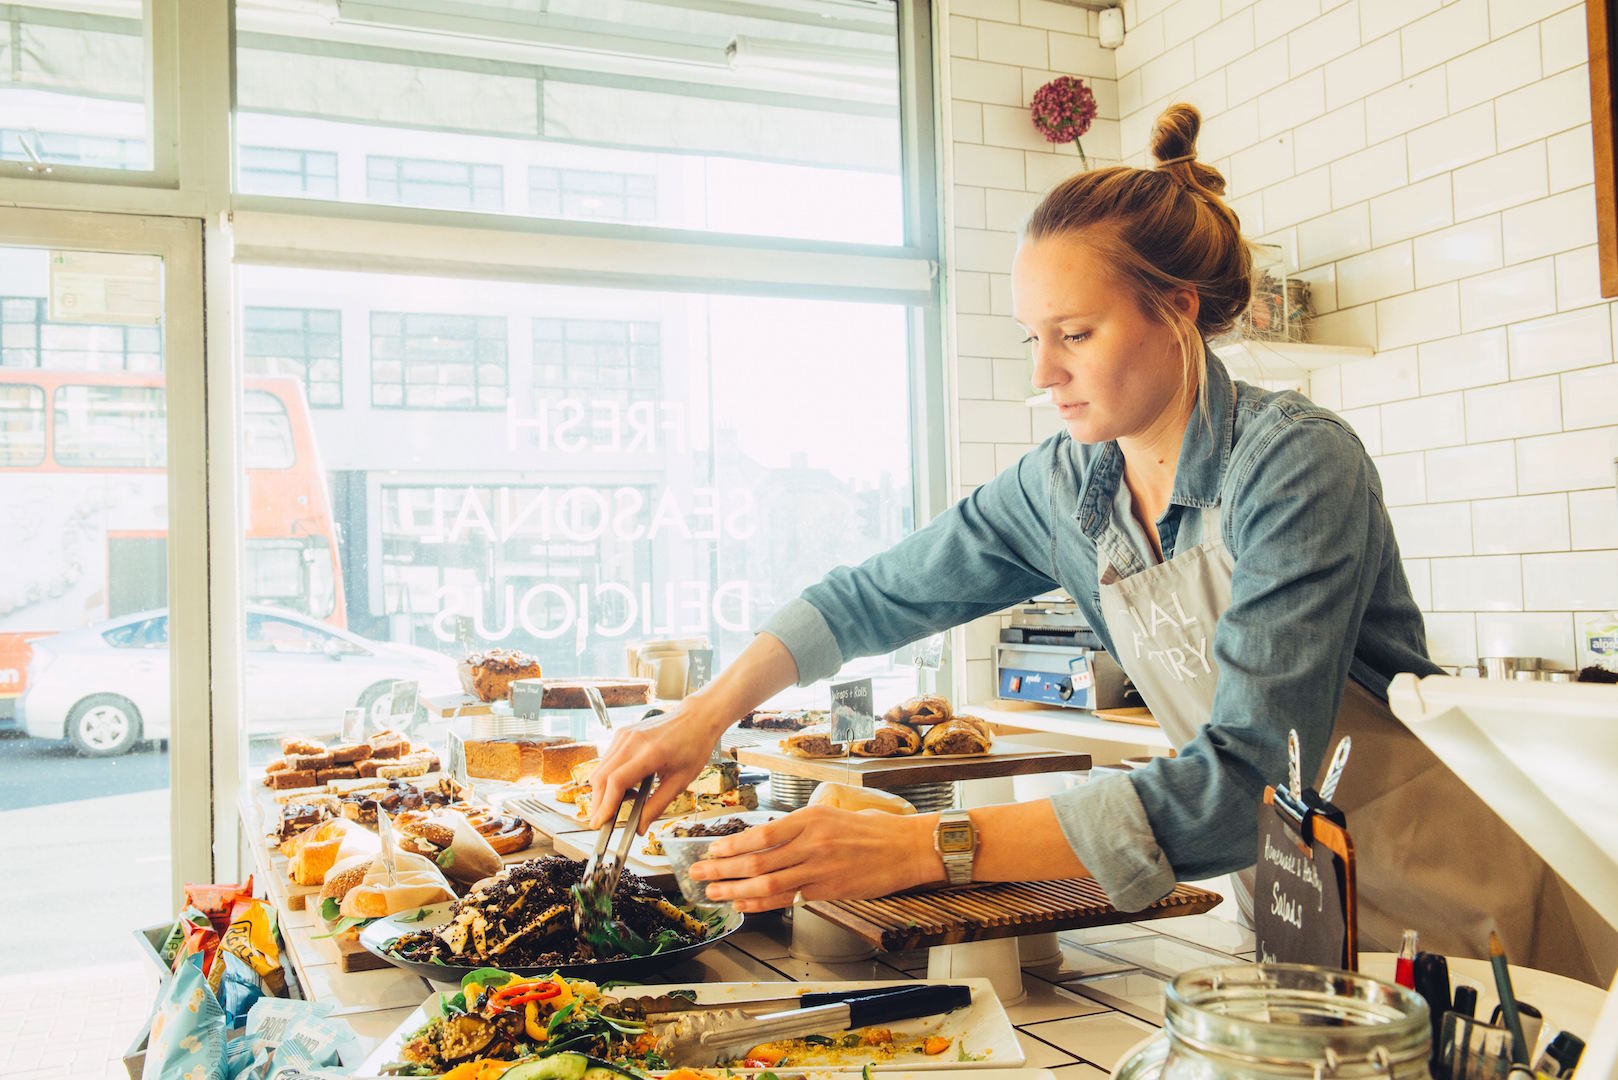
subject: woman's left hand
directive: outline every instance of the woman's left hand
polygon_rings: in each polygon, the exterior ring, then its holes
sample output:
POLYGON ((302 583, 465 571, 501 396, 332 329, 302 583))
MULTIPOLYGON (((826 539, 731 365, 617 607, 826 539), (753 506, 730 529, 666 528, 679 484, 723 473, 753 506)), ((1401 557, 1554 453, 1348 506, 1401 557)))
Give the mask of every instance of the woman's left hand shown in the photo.
POLYGON ((945 879, 940 858, 932 848, 936 815, 900 815, 812 806, 733 836, 718 839, 708 850, 708 858, 691 866, 692 878, 710 882, 707 895, 716 900, 730 900, 741 912, 755 912, 791 906, 797 900, 874 898, 945 879))

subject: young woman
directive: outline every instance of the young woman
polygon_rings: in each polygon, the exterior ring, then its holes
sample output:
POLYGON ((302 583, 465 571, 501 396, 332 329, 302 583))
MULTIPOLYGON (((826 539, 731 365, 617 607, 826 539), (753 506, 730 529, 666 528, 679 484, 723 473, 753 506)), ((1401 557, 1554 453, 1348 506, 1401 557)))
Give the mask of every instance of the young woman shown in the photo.
POLYGON ((1618 955, 1592 959, 1568 926, 1593 914, 1386 709, 1386 686, 1395 672, 1435 673, 1373 465, 1359 439, 1339 418, 1302 397, 1233 382, 1204 340, 1229 329, 1248 305, 1250 257, 1218 172, 1194 159, 1199 114, 1182 104, 1164 112, 1152 137, 1156 169, 1111 168, 1082 173, 1057 186, 1030 215, 1013 266, 1014 311, 1034 356, 1033 384, 1048 391, 1067 428, 897 546, 856 568, 839 567, 782 609, 724 673, 675 713, 617 737, 596 773, 596 827, 643 776, 659 777, 646 822, 697 774, 724 728, 779 690, 832 676, 848 658, 876 654, 1062 586, 1134 682, 1179 754, 1042 801, 976 809, 948 826, 972 851, 940 855, 938 814, 899 818, 815 807, 718 843, 693 875, 713 880, 709 893, 753 912, 805 899, 870 897, 934 883, 1094 876, 1118 908, 1141 909, 1177 883, 1245 869, 1255 862, 1260 792, 1288 775, 1288 729, 1298 730, 1306 776, 1315 780, 1334 739, 1351 734, 1354 748, 1335 800, 1348 814, 1360 857, 1359 916, 1365 948, 1396 948, 1403 927, 1417 928, 1427 949, 1477 956, 1498 927, 1517 961, 1593 978, 1618 955))

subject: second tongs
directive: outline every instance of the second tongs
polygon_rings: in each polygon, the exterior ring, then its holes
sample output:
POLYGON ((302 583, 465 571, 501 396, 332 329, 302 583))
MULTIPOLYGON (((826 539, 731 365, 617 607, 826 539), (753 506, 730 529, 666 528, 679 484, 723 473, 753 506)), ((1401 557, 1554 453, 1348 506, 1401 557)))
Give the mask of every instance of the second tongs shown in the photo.
POLYGON ((593 852, 584 869, 580 885, 575 891, 573 916, 575 932, 587 940, 591 940, 589 930, 601 923, 611 923, 611 901, 624 869, 629 849, 634 840, 653 782, 648 776, 633 790, 625 793, 625 800, 634 799, 628 816, 614 846, 613 834, 618 825, 622 801, 598 833, 593 852))

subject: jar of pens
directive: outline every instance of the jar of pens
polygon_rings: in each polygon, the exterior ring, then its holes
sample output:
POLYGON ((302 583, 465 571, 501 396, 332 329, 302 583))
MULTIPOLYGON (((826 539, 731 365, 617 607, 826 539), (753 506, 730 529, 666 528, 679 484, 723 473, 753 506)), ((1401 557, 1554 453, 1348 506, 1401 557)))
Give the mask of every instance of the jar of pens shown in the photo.
POLYGON ((1479 987, 1457 981, 1452 990, 1449 963, 1443 955, 1418 951, 1416 931, 1406 931, 1395 969, 1396 982, 1414 991, 1427 1002, 1432 1032, 1432 1074, 1435 1080, 1560 1080, 1571 1076, 1584 1051, 1584 1041, 1568 1031, 1546 1033, 1543 1014, 1534 1004, 1517 999, 1503 948, 1497 934, 1490 934, 1490 968, 1497 1001, 1486 1023, 1479 1013, 1479 987), (1544 1039, 1544 1046, 1535 1059, 1534 1053, 1544 1039))

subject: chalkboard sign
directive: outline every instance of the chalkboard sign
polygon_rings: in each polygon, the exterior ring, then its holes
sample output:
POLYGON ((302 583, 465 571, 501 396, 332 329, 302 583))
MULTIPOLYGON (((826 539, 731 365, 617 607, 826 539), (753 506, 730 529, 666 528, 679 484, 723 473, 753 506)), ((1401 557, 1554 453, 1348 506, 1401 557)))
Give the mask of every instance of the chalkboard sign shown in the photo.
POLYGON ((1317 815, 1307 818, 1314 842, 1305 843, 1290 820, 1274 804, 1274 789, 1267 789, 1264 802, 1259 807, 1259 835, 1253 905, 1258 963, 1301 963, 1357 971, 1354 937, 1353 854, 1348 834, 1339 826, 1317 815))
POLYGON ((867 678, 840 684, 834 684, 831 688, 831 709, 833 716, 833 741, 840 742, 871 738, 874 734, 875 721, 872 680, 867 678))
POLYGON ((685 694, 689 696, 707 685, 712 679, 715 653, 713 649, 690 649, 687 654, 687 665, 685 694))
POLYGON ((402 728, 414 722, 418 706, 419 685, 415 680, 405 681, 394 681, 390 689, 389 722, 397 728, 402 728))
POLYGON ((510 686, 510 701, 513 714, 518 718, 531 720, 539 718, 542 712, 541 705, 543 693, 543 682, 537 678, 513 680, 510 686))

